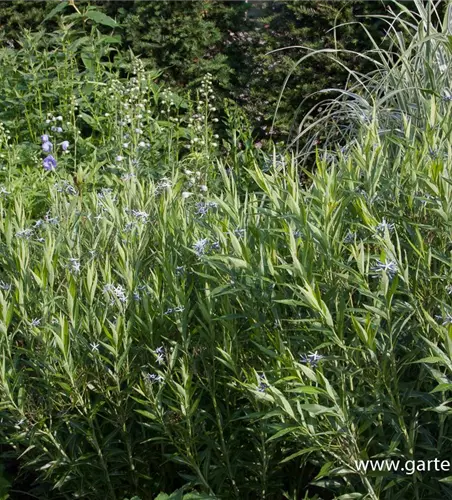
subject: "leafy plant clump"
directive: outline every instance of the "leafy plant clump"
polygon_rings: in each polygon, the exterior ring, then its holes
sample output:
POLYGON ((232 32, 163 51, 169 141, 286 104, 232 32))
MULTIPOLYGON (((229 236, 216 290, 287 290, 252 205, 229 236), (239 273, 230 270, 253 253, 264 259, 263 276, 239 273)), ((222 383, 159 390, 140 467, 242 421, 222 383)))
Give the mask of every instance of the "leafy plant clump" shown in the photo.
MULTIPOLYGON (((370 2, 359 0, 285 2, 239 1, 230 2, 218 1, 176 2, 167 0, 157 2, 127 1, 105 1, 95 3, 95 16, 108 15, 116 24, 116 35, 122 35, 116 46, 123 51, 131 50, 141 55, 149 67, 161 72, 160 79, 172 87, 196 89, 207 72, 212 74, 216 82, 216 89, 220 96, 232 99, 245 110, 253 128, 263 142, 271 139, 284 140, 314 104, 318 104, 324 97, 314 93, 323 88, 344 88, 348 75, 343 63, 361 73, 370 69, 359 55, 348 53, 334 59, 323 54, 306 60, 295 68, 296 61, 308 52, 322 48, 347 48, 359 54, 373 47, 363 29, 352 23, 361 22, 367 30, 371 31, 377 43, 381 45, 386 26, 384 22, 366 16, 385 13, 386 1, 370 2), (289 70, 293 72, 285 91, 276 117, 275 110, 282 87, 289 70)), ((49 15, 55 5, 67 14, 71 8, 67 2, 38 2, 26 0, 0 3, 0 38, 5 46, 18 47, 22 28, 36 31, 43 27, 49 32, 57 27, 56 18, 49 15)), ((90 3, 84 0, 77 0, 76 6, 83 11, 90 3)), ((111 27, 107 24, 98 26, 103 34, 108 34, 111 27)), ((409 6, 414 2, 403 2, 409 6)), ((330 95, 336 97, 334 90, 330 95)))
POLYGON ((450 148, 450 9, 442 23, 432 23, 435 12, 417 1, 418 13, 407 10, 401 24, 390 18, 391 28, 404 51, 390 63, 390 53, 381 52, 380 70, 362 81, 366 85, 331 103, 319 121, 299 132, 308 135, 323 125, 331 128, 330 142, 290 155, 256 146, 246 115, 231 101, 224 101, 225 116, 219 114, 213 75, 206 74, 195 91, 177 91, 160 83, 160 73, 133 54, 119 51, 115 20, 91 7, 58 16, 59 29, 50 35, 25 33, 18 50, 7 46, 0 51, 0 452, 6 465, 1 473, 0 492, 6 498, 23 493, 41 498, 134 499, 363 499, 450 498, 450 475, 427 470, 362 472, 360 460, 447 460, 451 455, 450 391, 452 384, 450 225, 451 215, 450 148), (412 35, 407 47, 400 28, 412 35), (345 109, 349 129, 341 129, 345 109), (341 132, 339 146, 332 141, 341 132))

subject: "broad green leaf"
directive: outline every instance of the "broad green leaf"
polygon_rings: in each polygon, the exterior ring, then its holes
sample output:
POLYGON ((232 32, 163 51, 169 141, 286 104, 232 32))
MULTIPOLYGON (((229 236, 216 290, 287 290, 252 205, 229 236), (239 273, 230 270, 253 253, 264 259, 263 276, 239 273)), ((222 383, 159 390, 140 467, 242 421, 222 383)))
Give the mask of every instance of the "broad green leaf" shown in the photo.
POLYGON ((86 13, 86 17, 90 19, 96 23, 108 26, 112 28, 118 27, 118 23, 115 20, 103 13, 95 10, 91 10, 86 13))

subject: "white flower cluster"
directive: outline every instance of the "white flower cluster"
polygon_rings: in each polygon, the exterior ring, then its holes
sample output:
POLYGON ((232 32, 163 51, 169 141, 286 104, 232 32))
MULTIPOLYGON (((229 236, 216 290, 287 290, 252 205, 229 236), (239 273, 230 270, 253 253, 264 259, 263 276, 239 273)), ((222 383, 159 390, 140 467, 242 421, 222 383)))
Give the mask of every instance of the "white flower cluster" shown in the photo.
MULTIPOLYGON (((206 136, 206 121, 209 119, 216 124, 220 120, 216 117, 212 117, 212 114, 218 110, 214 105, 215 96, 212 84, 212 76, 209 72, 202 81, 200 87, 198 103, 196 107, 196 112, 188 121, 188 128, 191 134, 191 139, 189 144, 187 144, 187 148, 191 149, 197 146, 205 147, 208 139, 206 136)), ((218 142, 213 142, 210 144, 214 147, 218 147, 218 142)), ((212 138, 217 139, 220 138, 216 133, 212 138)))
POLYGON ((0 145, 3 149, 8 143, 11 138, 10 131, 6 128, 2 122, 0 122, 0 145))
POLYGON ((127 303, 127 298, 126 291, 122 285, 119 285, 115 286, 112 284, 106 284, 103 289, 104 293, 108 294, 110 297, 110 305, 113 305, 115 303, 115 299, 117 299, 122 303, 127 303))

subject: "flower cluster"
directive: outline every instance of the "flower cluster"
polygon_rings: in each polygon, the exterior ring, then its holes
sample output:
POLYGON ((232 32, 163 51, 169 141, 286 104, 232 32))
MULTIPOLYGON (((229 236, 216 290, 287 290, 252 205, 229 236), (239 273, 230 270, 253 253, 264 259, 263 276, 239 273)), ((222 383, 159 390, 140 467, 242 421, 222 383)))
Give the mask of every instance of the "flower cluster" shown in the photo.
POLYGON ((197 255, 199 257, 203 255, 207 252, 209 242, 210 241, 206 238, 198 240, 194 243, 193 248, 197 255))
MULTIPOLYGON (((59 219, 55 217, 55 218, 50 216, 50 212, 47 212, 43 219, 39 219, 34 223, 32 228, 28 228, 18 231, 15 235, 19 238, 23 238, 29 240, 35 233, 39 228, 43 227, 47 224, 55 225, 59 223, 59 219)), ((41 243, 45 241, 43 237, 37 237, 37 241, 41 243)))
POLYGON ((196 205, 196 209, 195 215, 197 215, 201 217, 204 217, 211 209, 215 209, 218 207, 218 203, 214 202, 198 202, 196 205))
POLYGON ((79 259, 74 258, 70 258, 69 261, 70 262, 69 267, 71 273, 75 274, 79 274, 81 267, 81 265, 79 259))
POLYGON ((121 179, 123 181, 128 181, 132 179, 136 178, 136 174, 132 173, 124 173, 126 174, 122 174, 121 179))
POLYGON ((6 128, 2 122, 0 122, 0 146, 7 146, 8 143, 11 138, 10 131, 6 128))
POLYGON ((379 236, 384 237, 386 230, 390 233, 394 230, 395 226, 396 225, 392 223, 388 223, 384 217, 381 222, 375 227, 375 231, 379 236))
POLYGON ((442 322, 442 326, 447 326, 452 324, 452 314, 447 312, 445 316, 435 316, 436 319, 442 322))
POLYGON ((5 291, 11 291, 12 287, 12 285, 8 283, 5 283, 2 279, 0 282, 0 289, 4 290, 5 291))
POLYGON ((349 244, 354 242, 357 236, 357 233, 355 232, 348 231, 348 232, 344 238, 343 243, 345 244, 349 244))
MULTIPOLYGON (((191 136, 190 143, 185 146, 189 149, 199 146, 205 147, 209 138, 206 135, 206 128, 205 130, 206 121, 209 117, 215 123, 219 121, 217 117, 211 118, 211 114, 218 110, 214 105, 215 96, 212 84, 212 76, 209 72, 203 79, 200 86, 198 103, 196 107, 196 113, 191 116, 188 120, 188 128, 191 136)), ((218 147, 218 142, 213 142, 210 144, 214 147, 218 147)), ((218 135, 214 133, 213 138, 218 139, 218 135)))
MULTIPOLYGON (((174 101, 174 96, 171 90, 169 87, 162 90, 160 104, 164 106, 165 106, 165 110, 168 115, 171 113, 171 109, 172 107, 176 107, 176 105, 174 101)), ((179 121, 178 119, 174 117, 170 117, 171 122, 172 121, 179 121)))
POLYGON ((55 158, 51 155, 48 155, 43 161, 43 166, 44 170, 49 171, 50 171, 54 170, 57 166, 57 162, 55 158))
POLYGON ((19 238, 30 239, 31 237, 34 233, 33 229, 28 228, 28 229, 21 230, 17 231, 15 235, 19 238))
POLYGON ((371 268, 371 270, 376 272, 377 274, 373 276, 376 277, 380 276, 382 272, 386 273, 389 278, 389 279, 393 279, 396 275, 398 271, 398 266, 396 262, 392 260, 388 262, 389 261, 382 262, 378 260, 377 261, 375 266, 371 268))
POLYGON ((155 190, 156 194, 157 194, 167 189, 172 187, 172 182, 170 179, 166 178, 162 178, 158 183, 155 190))
POLYGON ((144 378, 145 382, 152 384, 155 383, 160 383, 163 381, 163 377, 159 375, 155 374, 146 373, 143 378, 144 378))
MULTIPOLYGON (((47 171, 51 171, 55 169, 57 165, 57 161, 56 160, 52 155, 48 155, 43 161, 43 168, 47 171)), ((47 153, 51 151, 54 145, 50 142, 49 137, 47 134, 43 134, 41 137, 42 146, 42 150, 47 153)))
POLYGON ((44 221, 40 220, 35 223, 35 227, 37 226, 39 227, 42 223, 46 222, 45 223, 54 225, 59 224, 59 218, 57 217, 51 217, 50 212, 49 210, 44 217, 44 221))
POLYGON ((317 351, 316 352, 308 354, 304 354, 300 356, 300 362, 304 364, 309 364, 313 367, 316 367, 319 361, 324 358, 324 356, 320 354, 319 355, 317 351))
POLYGON ((165 311, 164 314, 167 315, 171 314, 175 312, 183 312, 185 309, 186 308, 182 306, 178 306, 175 308, 170 308, 165 311))
POLYGON ((49 152, 52 150, 53 146, 54 145, 50 142, 49 137, 47 134, 45 134, 41 136, 42 146, 42 150, 45 152, 49 152))
POLYGON ((150 148, 150 143, 144 139, 145 131, 149 124, 149 116, 151 112, 148 94, 151 89, 144 66, 143 62, 139 59, 135 57, 132 61, 132 71, 135 75, 131 79, 124 83, 114 79, 111 82, 110 90, 119 109, 119 117, 117 133, 119 135, 112 137, 116 144, 121 144, 120 148, 115 158, 119 164, 128 158, 132 159, 132 163, 137 162, 135 155, 141 150, 150 148))
POLYGON ((35 319, 32 319, 31 323, 31 327, 39 327, 41 324, 41 319, 37 318, 33 318, 35 319))
POLYGON ((149 214, 147 212, 135 210, 133 209, 126 208, 123 210, 127 213, 131 214, 134 218, 143 223, 147 223, 149 218, 149 214))
POLYGON ((54 123, 55 125, 51 125, 51 131, 59 133, 62 133, 63 131, 62 127, 56 125, 57 123, 61 123, 63 121, 63 117, 61 116, 54 116, 50 113, 48 113, 47 116, 46 124, 49 124, 54 123))
POLYGON ((269 388, 269 384, 267 383, 265 374, 259 374, 259 383, 257 389, 260 392, 265 392, 265 390, 269 388))
POLYGON ((76 190, 72 184, 65 180, 61 182, 63 183, 55 183, 54 185, 54 189, 58 192, 65 192, 68 194, 73 195, 77 195, 78 191, 76 190))
POLYGON ((110 301, 110 305, 113 305, 115 303, 115 299, 119 300, 122 304, 127 302, 127 297, 126 292, 123 286, 121 285, 114 286, 113 284, 106 284, 103 289, 104 293, 106 293, 110 296, 111 300, 110 301))
POLYGON ((159 346, 154 352, 156 355, 156 362, 160 365, 161 365, 165 364, 165 360, 166 352, 164 346, 159 346))
POLYGON ((124 227, 124 232, 129 232, 133 230, 134 228, 138 227, 138 224, 145 224, 149 222, 149 215, 147 212, 135 210, 127 208, 125 208, 124 211, 129 214, 133 216, 134 220, 131 221, 126 223, 124 227))

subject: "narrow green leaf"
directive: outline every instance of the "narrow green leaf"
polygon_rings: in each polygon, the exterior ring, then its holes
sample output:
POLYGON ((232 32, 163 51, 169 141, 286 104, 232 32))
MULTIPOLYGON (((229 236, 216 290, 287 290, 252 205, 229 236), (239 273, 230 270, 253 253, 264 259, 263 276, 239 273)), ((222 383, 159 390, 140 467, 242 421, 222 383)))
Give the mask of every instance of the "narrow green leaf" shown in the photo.
POLYGON ((67 0, 65 0, 59 4, 53 9, 50 12, 44 19, 43 22, 44 22, 52 18, 57 14, 65 9, 68 4, 67 0))

